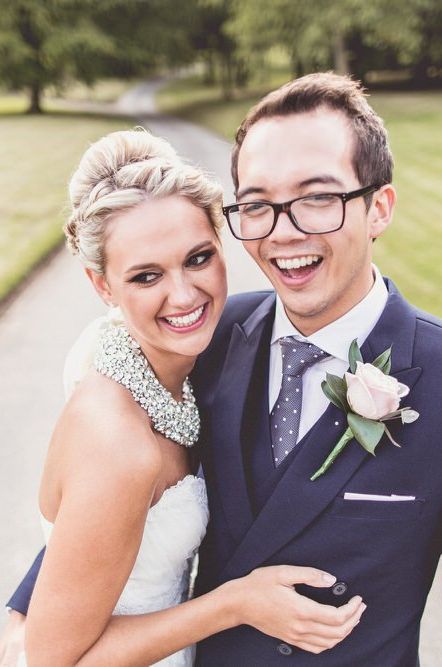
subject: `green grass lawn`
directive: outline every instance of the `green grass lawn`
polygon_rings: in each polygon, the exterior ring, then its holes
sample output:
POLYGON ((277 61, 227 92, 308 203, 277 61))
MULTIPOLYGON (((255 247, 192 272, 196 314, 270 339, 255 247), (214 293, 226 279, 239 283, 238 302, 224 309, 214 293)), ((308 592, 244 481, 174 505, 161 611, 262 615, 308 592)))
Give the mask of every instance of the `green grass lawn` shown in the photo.
POLYGON ((130 127, 132 122, 123 119, 71 114, 50 114, 39 116, 31 116, 16 113, 23 109, 24 101, 20 96, 8 96, 0 99, 0 211, 0 299, 9 293, 29 272, 36 263, 61 241, 67 195, 67 183, 83 152, 90 143, 109 132, 130 127))
MULTIPOLYGON (((385 235, 375 246, 375 259, 382 271, 394 279, 409 300, 424 309, 442 316, 442 224, 441 216, 442 192, 441 184, 442 160, 442 93, 396 93, 373 93, 370 99, 373 106, 384 119, 389 132, 395 160, 395 173, 394 182, 398 192, 398 202, 394 223, 385 235)), ((236 129, 249 108, 267 90, 263 87, 237 96, 232 102, 222 102, 218 89, 204 87, 196 77, 171 84, 159 93, 158 99, 160 107, 167 112, 206 126, 232 141, 236 129)), ((280 81, 276 79, 273 83, 277 85, 280 81)))

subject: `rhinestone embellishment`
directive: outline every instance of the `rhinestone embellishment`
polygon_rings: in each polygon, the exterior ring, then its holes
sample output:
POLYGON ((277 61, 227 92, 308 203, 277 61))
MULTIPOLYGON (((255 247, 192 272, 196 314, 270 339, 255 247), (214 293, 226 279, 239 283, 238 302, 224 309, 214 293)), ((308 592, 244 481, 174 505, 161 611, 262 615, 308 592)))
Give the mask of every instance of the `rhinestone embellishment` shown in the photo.
POLYGON ((197 442, 200 431, 200 418, 190 382, 187 377, 183 383, 182 394, 183 398, 182 402, 176 401, 168 390, 160 383, 141 350, 140 346, 130 335, 124 326, 117 326, 109 325, 104 332, 100 340, 94 364, 97 371, 113 379, 125 387, 131 392, 133 397, 147 413, 152 421, 153 428, 173 441, 186 447, 191 447, 197 442))

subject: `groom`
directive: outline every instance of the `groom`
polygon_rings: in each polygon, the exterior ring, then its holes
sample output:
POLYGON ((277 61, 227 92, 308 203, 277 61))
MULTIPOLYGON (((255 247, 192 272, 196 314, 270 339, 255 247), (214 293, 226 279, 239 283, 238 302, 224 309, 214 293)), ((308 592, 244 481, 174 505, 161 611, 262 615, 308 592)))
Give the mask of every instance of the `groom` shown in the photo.
MULTIPOLYGON (((297 80, 268 95, 251 110, 238 131, 231 164, 237 201, 224 209, 231 230, 271 281, 276 291, 232 296, 210 347, 202 356, 192 376, 203 418, 201 455, 209 493, 211 520, 201 551, 197 593, 202 593, 231 578, 240 577, 257 567, 284 563, 321 568, 339 577, 331 589, 296 588, 322 605, 339 606, 359 594, 368 606, 358 626, 339 644, 318 656, 244 626, 215 635, 199 645, 197 662, 204 667, 287 665, 337 667, 418 667, 419 624, 442 547, 441 417, 442 330, 440 321, 411 307, 371 263, 373 242, 389 226, 395 201, 392 179, 392 160, 385 129, 354 81, 331 74, 314 74, 297 80), (373 459, 354 439, 322 478, 309 480, 346 429, 346 415, 327 400, 320 387, 327 372, 342 376, 348 367, 348 350, 353 339, 357 339, 365 362, 370 362, 392 345, 392 376, 411 389, 405 403, 421 414, 415 423, 388 422, 393 438, 403 446, 398 450, 384 435, 373 459)), ((15 608, 25 610, 36 567, 9 603, 15 608)))

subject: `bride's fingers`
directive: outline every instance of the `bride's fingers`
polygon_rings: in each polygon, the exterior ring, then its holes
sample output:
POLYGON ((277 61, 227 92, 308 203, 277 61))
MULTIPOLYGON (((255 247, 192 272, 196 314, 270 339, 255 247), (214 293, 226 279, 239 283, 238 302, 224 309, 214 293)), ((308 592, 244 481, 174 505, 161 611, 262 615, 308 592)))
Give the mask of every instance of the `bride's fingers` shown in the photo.
POLYGON ((18 661, 20 656, 24 650, 24 642, 25 616, 13 610, 9 616, 7 623, 0 638, 0 667, 17 667, 25 664, 22 660, 18 661))
POLYGON ((331 643, 338 643, 348 636, 359 623, 362 616, 366 608, 366 604, 362 604, 356 613, 342 625, 338 626, 332 626, 319 623, 310 623, 307 633, 300 639, 309 643, 314 643, 317 641, 318 645, 325 646, 331 643))
POLYGON ((322 623, 312 619, 297 619, 293 626, 285 636, 284 640, 297 647, 311 652, 316 653, 332 648, 342 641, 354 630, 366 608, 366 605, 362 603, 358 607, 356 611, 348 618, 340 624, 334 624, 322 623))
POLYGON ((356 596, 351 599, 344 605, 338 608, 331 605, 325 605, 300 595, 302 599, 303 613, 306 618, 310 619, 314 622, 320 623, 331 627, 340 626, 349 621, 357 615, 364 604, 360 596, 356 596))
POLYGON ((325 631, 318 629, 319 634, 306 635, 304 638, 297 641, 296 646, 303 650, 318 654, 322 652, 333 648, 344 640, 354 629, 359 622, 358 620, 354 625, 350 625, 346 628, 343 628, 335 632, 334 636, 330 637, 326 636, 326 629, 325 631))

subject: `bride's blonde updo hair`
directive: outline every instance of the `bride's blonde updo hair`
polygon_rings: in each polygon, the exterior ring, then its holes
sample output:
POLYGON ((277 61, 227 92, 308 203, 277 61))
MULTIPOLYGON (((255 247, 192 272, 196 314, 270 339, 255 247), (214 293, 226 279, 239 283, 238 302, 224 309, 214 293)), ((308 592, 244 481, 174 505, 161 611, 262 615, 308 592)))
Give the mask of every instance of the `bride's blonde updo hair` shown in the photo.
POLYGON ((210 179, 200 170, 183 162, 168 142, 141 129, 113 132, 90 146, 83 156, 70 182, 69 193, 72 212, 64 228, 68 247, 73 254, 78 254, 84 266, 102 274, 105 270, 105 244, 107 223, 110 217, 136 206, 148 197, 158 198, 170 195, 180 195, 188 198, 192 203, 206 211, 210 223, 217 234, 222 226, 222 190, 220 185, 210 179))

